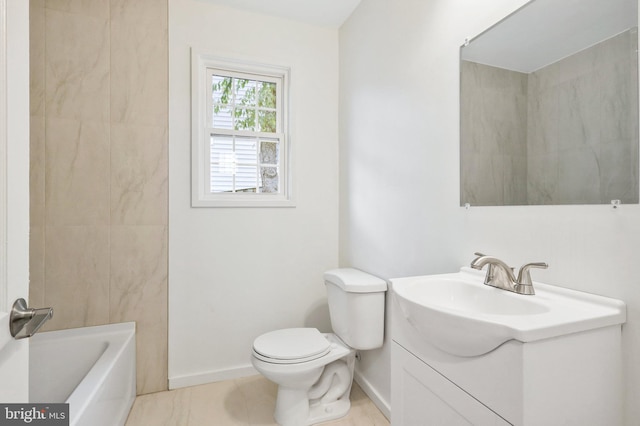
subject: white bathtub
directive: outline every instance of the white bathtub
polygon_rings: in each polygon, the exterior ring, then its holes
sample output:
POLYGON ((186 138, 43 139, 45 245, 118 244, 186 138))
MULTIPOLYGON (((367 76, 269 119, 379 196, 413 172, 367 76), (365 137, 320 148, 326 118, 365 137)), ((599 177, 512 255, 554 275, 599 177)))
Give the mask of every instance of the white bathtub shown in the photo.
POLYGON ((124 323, 39 333, 31 338, 30 347, 30 403, 69 403, 70 419, 70 426, 109 426, 124 425, 136 395, 135 340, 135 322, 124 323))

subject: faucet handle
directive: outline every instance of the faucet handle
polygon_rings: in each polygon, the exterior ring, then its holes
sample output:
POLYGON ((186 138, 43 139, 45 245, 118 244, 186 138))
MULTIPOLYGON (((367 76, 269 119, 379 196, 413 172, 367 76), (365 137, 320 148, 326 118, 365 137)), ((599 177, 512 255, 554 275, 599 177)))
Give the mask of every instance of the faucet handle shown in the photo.
MULTIPOLYGON (((471 267, 475 269, 474 265, 480 258, 485 257, 488 255, 479 252, 475 252, 473 256, 477 256, 472 260, 471 265, 471 267)), ((492 264, 489 264, 489 269, 491 269, 492 264)))
POLYGON ((544 262, 535 262, 533 263, 529 263, 522 266, 519 271, 517 281, 519 285, 532 285, 532 281, 529 269, 533 268, 546 269, 548 268, 548 264, 544 262))

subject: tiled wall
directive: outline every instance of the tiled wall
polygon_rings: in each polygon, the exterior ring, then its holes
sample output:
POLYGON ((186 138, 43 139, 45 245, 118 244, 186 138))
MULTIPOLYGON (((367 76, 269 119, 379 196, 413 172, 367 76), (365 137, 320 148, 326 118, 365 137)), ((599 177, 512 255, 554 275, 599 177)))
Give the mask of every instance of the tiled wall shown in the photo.
POLYGON ((527 74, 466 61, 461 61, 461 68, 461 153, 461 203, 469 203, 473 205, 513 205, 526 204, 527 154, 526 140, 527 122, 527 74))
POLYGON ((138 394, 164 390, 167 386, 167 111, 168 96, 167 53, 167 0, 31 0, 31 205, 30 306, 53 306, 56 314, 47 326, 49 330, 131 321, 137 322, 138 394))
POLYGON ((620 199, 624 203, 638 203, 638 144, 637 29, 632 29, 530 74, 526 74, 464 61, 461 65, 461 180, 462 184, 461 201, 481 205, 555 204, 607 204, 613 199, 620 199))
POLYGON ((637 28, 625 32, 530 74, 529 78, 528 137, 528 182, 527 193, 529 204, 607 204, 614 198, 626 203, 638 203, 638 87, 637 28))

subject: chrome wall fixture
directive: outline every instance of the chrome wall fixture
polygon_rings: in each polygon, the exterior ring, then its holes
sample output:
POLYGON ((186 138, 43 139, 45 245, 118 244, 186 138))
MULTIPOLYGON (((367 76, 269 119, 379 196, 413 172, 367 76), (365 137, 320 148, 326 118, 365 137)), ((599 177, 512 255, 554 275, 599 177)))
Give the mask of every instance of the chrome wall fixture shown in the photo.
POLYGON ((9 323, 11 336, 17 339, 27 338, 33 336, 44 324, 48 320, 52 318, 53 314, 53 307, 35 309, 33 308, 28 308, 25 299, 20 298, 15 301, 11 310, 9 323))

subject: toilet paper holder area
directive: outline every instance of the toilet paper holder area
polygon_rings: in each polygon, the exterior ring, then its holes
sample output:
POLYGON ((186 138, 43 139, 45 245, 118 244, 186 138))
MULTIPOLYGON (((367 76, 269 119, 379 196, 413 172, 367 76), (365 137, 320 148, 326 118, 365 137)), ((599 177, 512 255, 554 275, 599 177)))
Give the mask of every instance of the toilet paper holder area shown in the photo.
POLYGON ((25 299, 19 298, 14 303, 11 310, 9 324, 11 336, 17 339, 27 338, 33 336, 44 324, 47 321, 53 317, 53 307, 35 309, 33 308, 28 308, 25 299))

